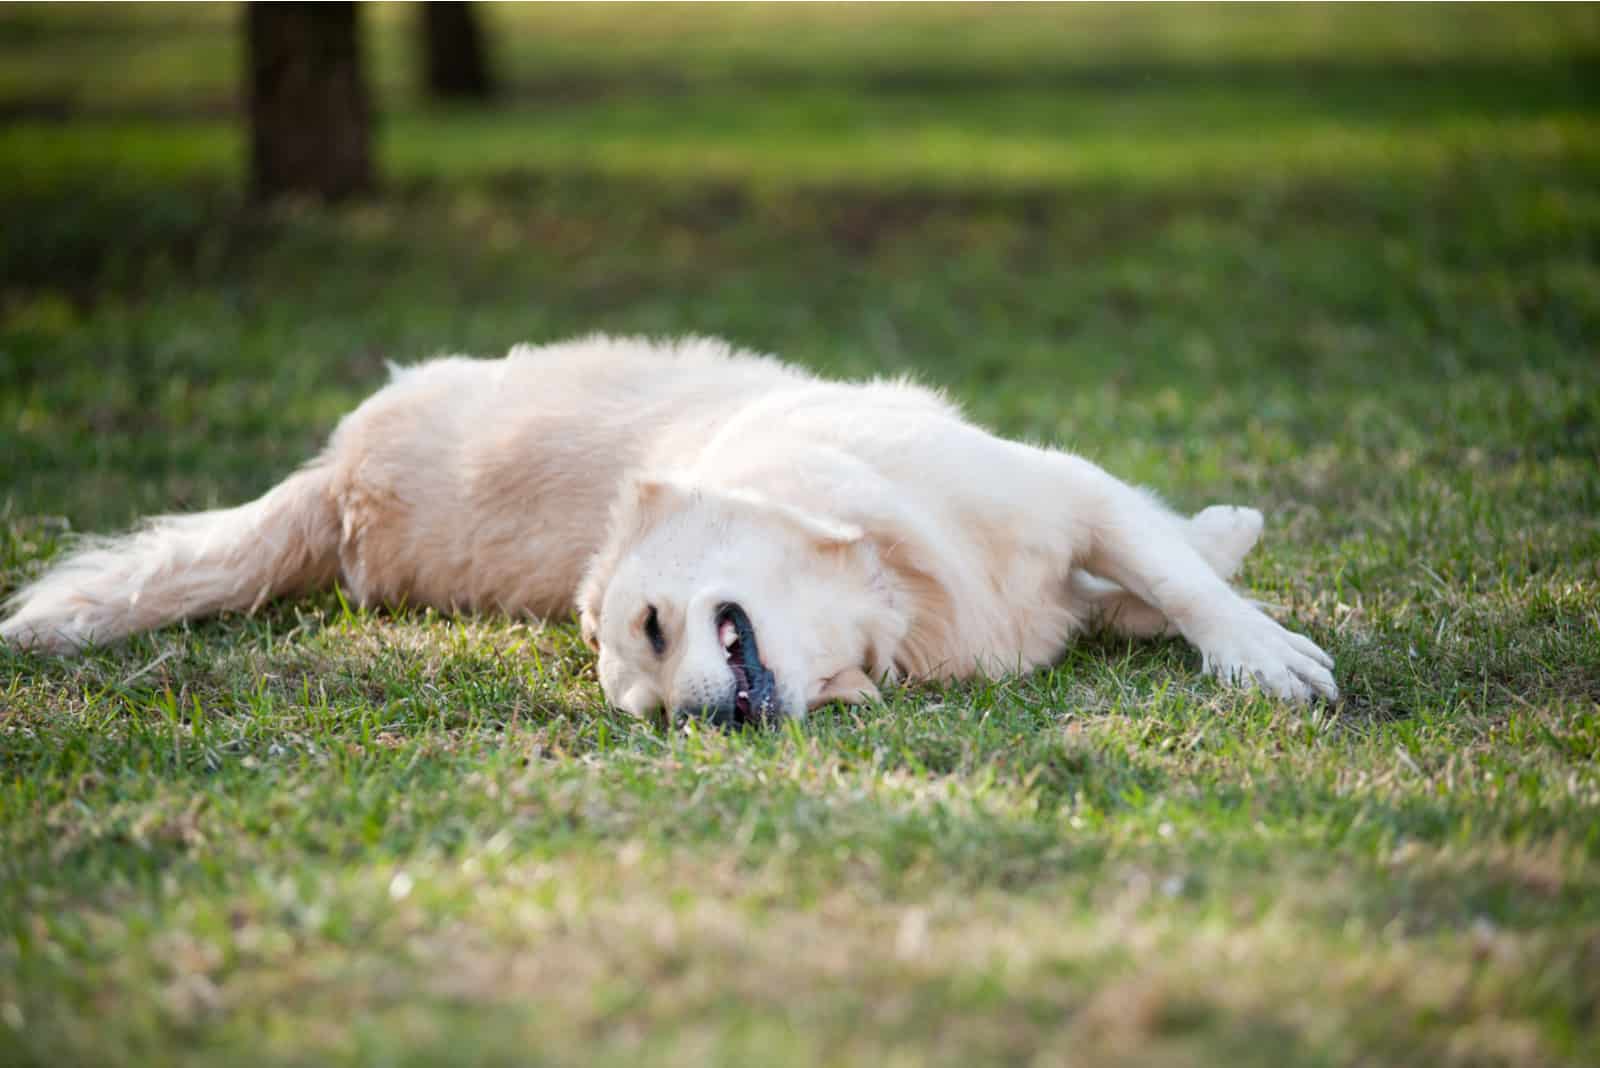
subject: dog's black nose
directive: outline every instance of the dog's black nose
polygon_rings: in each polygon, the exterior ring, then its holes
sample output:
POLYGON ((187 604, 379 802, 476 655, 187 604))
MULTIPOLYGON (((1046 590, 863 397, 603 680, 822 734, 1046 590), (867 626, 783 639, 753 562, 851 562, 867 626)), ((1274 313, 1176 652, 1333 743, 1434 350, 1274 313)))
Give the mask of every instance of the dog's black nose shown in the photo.
POLYGON ((735 703, 728 703, 723 705, 707 706, 680 707, 674 714, 674 724, 680 726, 692 720, 721 729, 732 729, 745 726, 748 722, 735 703))

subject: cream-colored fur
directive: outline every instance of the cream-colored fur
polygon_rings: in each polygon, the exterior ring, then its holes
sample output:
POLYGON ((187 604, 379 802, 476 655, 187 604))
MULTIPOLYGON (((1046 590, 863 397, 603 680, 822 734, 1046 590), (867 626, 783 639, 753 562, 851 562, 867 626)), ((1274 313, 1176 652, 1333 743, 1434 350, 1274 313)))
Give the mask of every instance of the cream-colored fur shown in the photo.
POLYGON ((1208 673, 1292 699, 1337 695, 1329 657, 1310 641, 1281 627, 1226 583, 1262 530, 1255 510, 1216 506, 1184 520, 1079 456, 1002 440, 970 424, 941 396, 908 382, 836 383, 708 339, 667 343, 597 337, 542 347, 517 347, 501 361, 450 357, 395 371, 392 382, 343 419, 320 457, 258 500, 238 508, 158 519, 134 534, 87 543, 12 598, 0 639, 61 653, 190 617, 254 608, 269 597, 338 582, 361 603, 404 603, 562 617, 577 609, 610 700, 637 713, 730 705, 735 690, 716 622, 725 604, 744 608, 777 685, 773 712, 796 716, 824 701, 870 699, 883 679, 960 677, 1031 669, 1056 660, 1072 635, 1097 622, 1136 635, 1179 633, 1200 649, 1208 673))

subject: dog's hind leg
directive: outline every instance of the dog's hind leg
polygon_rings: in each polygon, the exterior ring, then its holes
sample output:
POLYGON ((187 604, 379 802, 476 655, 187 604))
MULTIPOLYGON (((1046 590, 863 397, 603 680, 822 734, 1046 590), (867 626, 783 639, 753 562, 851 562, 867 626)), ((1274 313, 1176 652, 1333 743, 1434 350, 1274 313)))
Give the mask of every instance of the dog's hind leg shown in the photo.
MULTIPOLYGON (((1236 573, 1244 558, 1259 540, 1264 519, 1259 511, 1246 507, 1217 505, 1206 508, 1184 522, 1183 536, 1220 578, 1229 580, 1236 573)), ((1081 569, 1075 569, 1070 577, 1072 595, 1077 602, 1090 606, 1095 623, 1117 632, 1143 638, 1178 634, 1177 629, 1160 610, 1115 583, 1081 569)))

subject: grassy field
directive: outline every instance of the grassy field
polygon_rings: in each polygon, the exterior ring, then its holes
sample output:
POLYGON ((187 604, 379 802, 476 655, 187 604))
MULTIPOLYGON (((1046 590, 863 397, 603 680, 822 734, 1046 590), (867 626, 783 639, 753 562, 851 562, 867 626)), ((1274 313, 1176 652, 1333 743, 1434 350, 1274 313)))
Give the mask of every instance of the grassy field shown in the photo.
POLYGON ((158 633, 66 663, 0 651, 0 1062, 8 1064, 1342 1064, 1571 1065, 1600 1062, 1600 15, 1596 9, 498 8, 488 12, 512 96, 492 113, 430 109, 412 89, 405 11, 368 11, 387 189, 367 204, 252 211, 243 203, 233 9, 0 6, 0 594, 37 573, 71 530, 111 530, 147 512, 239 502, 283 477, 395 361, 594 331, 713 333, 841 375, 912 372, 949 390, 994 429, 1072 446, 1188 510, 1223 500, 1265 509, 1269 529, 1243 581, 1339 658, 1340 704, 1303 710, 1217 689, 1183 644, 1087 640, 1051 672, 947 689, 903 689, 872 710, 829 709, 773 734, 675 733, 607 710, 572 625, 349 611, 334 593, 158 633))

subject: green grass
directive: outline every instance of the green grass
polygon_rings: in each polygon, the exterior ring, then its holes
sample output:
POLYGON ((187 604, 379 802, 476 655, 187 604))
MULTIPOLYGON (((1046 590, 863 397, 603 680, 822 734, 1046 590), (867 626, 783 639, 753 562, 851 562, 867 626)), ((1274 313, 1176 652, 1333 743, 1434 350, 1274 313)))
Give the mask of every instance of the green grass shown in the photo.
POLYGON ((607 711, 572 626, 349 611, 333 593, 158 633, 70 662, 0 652, 0 1062, 9 1064, 486 1063, 1581 1064, 1600 1061, 1600 99, 1596 8, 492 9, 511 99, 485 115, 422 107, 410 85, 404 11, 368 11, 388 189, 368 204, 253 212, 242 201, 242 141, 233 113, 236 11, 10 6, 0 22, 0 593, 38 571, 72 530, 113 530, 148 512, 244 500, 291 471, 394 361, 594 330, 716 333, 842 376, 915 371, 1003 433, 1070 444, 1187 509, 1227 500, 1262 506, 1269 529, 1243 580, 1338 657, 1342 702, 1305 711, 1216 689, 1182 644, 1090 640, 1032 677, 895 693, 879 709, 830 709, 772 734, 675 733, 607 711))

